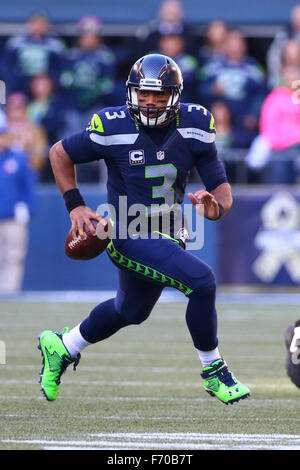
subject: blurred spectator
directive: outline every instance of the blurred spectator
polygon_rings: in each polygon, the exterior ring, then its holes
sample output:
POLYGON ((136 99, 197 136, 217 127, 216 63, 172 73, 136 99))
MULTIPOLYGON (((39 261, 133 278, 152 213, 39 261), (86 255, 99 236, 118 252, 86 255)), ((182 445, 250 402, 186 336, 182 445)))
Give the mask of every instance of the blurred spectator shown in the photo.
POLYGON ((300 44, 300 3, 291 10, 291 19, 289 27, 284 30, 280 31, 275 37, 267 53, 268 86, 272 88, 279 85, 279 81, 282 62, 282 56, 283 50, 288 42, 292 39, 300 44))
MULTIPOLYGON (((298 68, 300 68, 300 42, 294 41, 296 40, 290 40, 292 41, 288 41, 283 49, 282 53, 281 62, 281 68, 283 67, 290 66, 298 68)), ((280 83, 280 77, 279 75, 278 82, 278 86, 280 83)))
MULTIPOLYGON (((91 119, 94 112, 106 106, 111 106, 113 103, 116 73, 116 63, 115 56, 112 50, 105 45, 101 36, 102 23, 97 17, 83 17, 78 24, 78 32, 79 36, 75 47, 68 51, 63 72, 61 76, 60 84, 63 88, 68 110, 68 133, 70 134, 81 131, 85 128, 91 119)), ((101 175, 100 167, 104 168, 102 162, 93 162, 86 165, 79 165, 77 171, 77 178, 79 182, 99 182, 101 175)))
POLYGON ((41 172, 46 162, 46 157, 48 150, 48 144, 46 134, 42 127, 30 121, 27 115, 28 98, 24 94, 16 93, 9 96, 7 100, 7 129, 10 136, 12 149, 14 150, 23 152, 27 154, 30 166, 37 172, 41 172))
POLYGON ((292 184, 296 182, 299 171, 297 167, 300 161, 300 104, 299 91, 295 90, 295 82, 299 85, 300 69, 295 67, 285 66, 282 72, 282 85, 276 88, 268 95, 263 104, 261 112, 260 123, 260 135, 254 142, 247 157, 247 162, 250 169, 260 172, 261 177, 260 182, 267 183, 292 184))
POLYGON ((201 102, 209 109, 214 101, 224 101, 230 110, 233 118, 232 124, 235 129, 248 134, 248 143, 249 145, 257 133, 257 127, 259 114, 262 102, 265 96, 266 91, 263 71, 257 61, 253 58, 247 55, 247 47, 246 40, 239 31, 229 31, 225 43, 225 53, 224 58, 220 57, 208 61, 201 71, 200 90, 201 102))
POLYGON ((200 66, 204 65, 209 61, 216 59, 222 58, 225 53, 225 47, 228 31, 227 25, 223 21, 217 20, 209 24, 205 40, 205 44, 200 48, 198 55, 199 62, 200 66))
POLYGON ((111 105, 111 98, 114 90, 115 70, 115 56, 111 49, 104 44, 101 35, 101 31, 102 25, 99 19, 95 17, 83 17, 78 24, 78 32, 79 36, 75 47, 67 51, 63 70, 60 80, 61 85, 67 99, 67 104, 71 111, 68 114, 68 132, 74 132, 82 130, 87 124, 91 118, 93 113, 104 106, 111 105))
POLYGON ((139 55, 142 56, 151 51, 157 50, 159 38, 165 35, 179 35, 183 37, 185 41, 185 48, 190 54, 193 49, 193 40, 187 24, 184 20, 184 13, 183 4, 177 0, 164 0, 161 4, 157 18, 146 25, 137 29, 137 36, 140 41, 140 51, 139 55))
MULTIPOLYGON (((33 78, 30 83, 30 88, 31 100, 27 108, 27 115, 30 121, 42 127, 45 131, 49 147, 58 141, 64 134, 66 118, 65 113, 65 107, 60 93, 55 90, 53 81, 49 75, 43 74, 33 78)), ((40 177, 40 181, 47 182, 54 181, 52 170, 49 159, 47 158, 40 177)))
POLYGON ((23 277, 25 259, 27 251, 28 225, 32 209, 35 186, 35 178, 33 173, 28 164, 27 156, 10 148, 10 137, 6 134, 0 134, 0 243, 1 247, 0 254, 0 294, 10 294, 18 292, 21 289, 23 277))
POLYGON ((247 148, 248 144, 248 136, 237 130, 232 126, 232 118, 230 110, 223 101, 213 103, 210 110, 213 115, 217 132, 216 137, 216 144, 218 151, 226 150, 236 148, 247 148))
POLYGON ((281 51, 280 60, 280 64, 279 62, 280 69, 277 71, 274 70, 272 78, 272 86, 269 88, 273 89, 272 88, 280 86, 281 72, 282 68, 288 66, 300 68, 300 40, 299 42, 293 39, 286 42, 281 51), (274 74, 277 73, 277 75, 274 74))
POLYGON ((56 92, 53 81, 49 75, 43 74, 44 75, 39 75, 33 78, 30 83, 30 88, 31 100, 28 105, 27 111, 27 115, 31 121, 43 127, 47 135, 48 144, 51 146, 63 135, 64 129, 63 129, 65 120, 64 111, 64 104, 59 92, 56 92))
POLYGON ((214 118, 216 131, 216 141, 215 141, 218 152, 219 158, 224 161, 228 178, 231 184, 238 183, 238 168, 240 161, 234 157, 238 157, 238 150, 248 148, 248 134, 240 130, 236 130, 232 125, 232 117, 229 108, 221 101, 213 103, 210 110, 214 118), (237 150, 237 152, 233 152, 233 150, 237 150))
POLYGON ((5 53, 5 69, 7 74, 4 78, 9 87, 8 92, 11 93, 17 91, 21 91, 27 93, 30 79, 36 75, 47 73, 51 76, 54 81, 58 79, 60 70, 62 53, 65 47, 63 42, 59 39, 50 35, 50 23, 46 13, 40 12, 33 15, 28 19, 27 24, 28 33, 24 35, 13 37, 7 41, 5 53))
POLYGON ((160 37, 158 45, 159 45, 159 53, 171 57, 178 65, 182 73, 184 85, 181 101, 186 102, 197 102, 197 87, 198 79, 197 75, 198 69, 198 64, 196 58, 186 53, 185 52, 185 42, 182 36, 173 34, 168 34, 160 37))

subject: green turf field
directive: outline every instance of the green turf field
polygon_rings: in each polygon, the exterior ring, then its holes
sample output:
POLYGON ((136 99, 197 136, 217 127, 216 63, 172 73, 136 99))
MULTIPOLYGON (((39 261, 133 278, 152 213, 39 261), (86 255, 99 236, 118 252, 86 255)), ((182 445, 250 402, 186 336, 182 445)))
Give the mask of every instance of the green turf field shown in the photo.
POLYGON ((47 402, 41 394, 38 383, 41 360, 36 338, 41 330, 75 326, 95 305, 84 303, 70 303, 2 301, 0 305, 1 340, 6 344, 6 364, 0 365, 0 449, 240 449, 300 449, 300 391, 287 378, 284 367, 285 349, 283 338, 285 328, 299 317, 298 305, 246 305, 218 303, 220 349, 232 371, 251 388, 251 398, 228 406, 209 396, 202 387, 200 362, 191 342, 185 323, 185 304, 158 304, 150 317, 145 323, 122 330, 110 339, 86 349, 75 373, 70 367, 63 376, 59 399, 55 402, 47 402))

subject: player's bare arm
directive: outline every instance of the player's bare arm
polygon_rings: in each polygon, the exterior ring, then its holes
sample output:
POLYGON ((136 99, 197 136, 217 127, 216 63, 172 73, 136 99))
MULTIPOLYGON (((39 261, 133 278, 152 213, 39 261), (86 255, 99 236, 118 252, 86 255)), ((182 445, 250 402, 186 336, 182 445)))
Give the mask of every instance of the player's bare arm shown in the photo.
POLYGON ((188 193, 188 197, 196 209, 197 212, 202 214, 202 208, 200 209, 202 205, 204 208, 204 217, 214 220, 218 219, 220 215, 220 204, 224 210, 223 215, 231 208, 232 204, 232 197, 231 188, 229 183, 222 183, 210 192, 203 190, 199 190, 194 193, 188 193))
MULTIPOLYGON (((77 188, 75 166, 71 159, 65 150, 60 140, 50 148, 49 156, 56 183, 63 196, 68 191, 77 188)), ((83 227, 85 223, 93 235, 97 235, 95 228, 91 222, 91 219, 98 220, 106 225, 106 221, 90 208, 84 205, 77 206, 70 213, 71 224, 72 224, 71 228, 73 239, 78 235, 83 239, 87 238, 83 227)))

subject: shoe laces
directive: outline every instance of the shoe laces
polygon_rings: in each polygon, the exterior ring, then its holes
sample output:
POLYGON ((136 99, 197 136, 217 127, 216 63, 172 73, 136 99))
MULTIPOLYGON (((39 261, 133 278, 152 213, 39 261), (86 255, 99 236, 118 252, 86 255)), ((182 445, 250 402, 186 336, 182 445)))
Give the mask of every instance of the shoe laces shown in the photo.
POLYGON ((233 377, 226 364, 224 361, 219 361, 219 362, 204 370, 202 374, 201 373, 202 378, 206 379, 217 378, 228 387, 236 385, 236 382, 235 382, 233 377))
POLYGON ((79 353, 75 359, 71 359, 66 356, 63 356, 59 374, 58 375, 56 382, 58 386, 60 383, 60 379, 62 375, 63 374, 64 374, 68 366, 72 363, 73 363, 73 370, 75 371, 77 366, 79 363, 81 357, 79 353))
MULTIPOLYGON (((73 363, 73 369, 75 372, 77 365, 78 365, 81 358, 81 356, 79 352, 76 357, 77 358, 70 358, 65 355, 62 356, 62 361, 60 366, 60 370, 56 381, 57 385, 59 385, 61 376, 64 374, 68 366, 73 363)), ((68 331, 68 328, 64 328, 62 334, 61 334, 57 333, 61 340, 62 340, 62 335, 64 332, 68 331)))
POLYGON ((232 386, 236 385, 236 384, 230 371, 229 371, 227 366, 225 366, 220 369, 221 370, 216 371, 216 374, 215 374, 222 383, 229 387, 232 386))

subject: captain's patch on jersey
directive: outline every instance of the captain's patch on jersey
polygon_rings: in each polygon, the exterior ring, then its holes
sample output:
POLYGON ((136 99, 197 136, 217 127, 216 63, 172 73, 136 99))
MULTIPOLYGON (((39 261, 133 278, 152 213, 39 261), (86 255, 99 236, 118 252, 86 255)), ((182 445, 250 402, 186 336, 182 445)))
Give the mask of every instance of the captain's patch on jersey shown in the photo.
POLYGON ((132 165, 140 165, 145 163, 144 152, 144 150, 140 149, 142 150, 135 150, 129 151, 129 163, 132 165))

